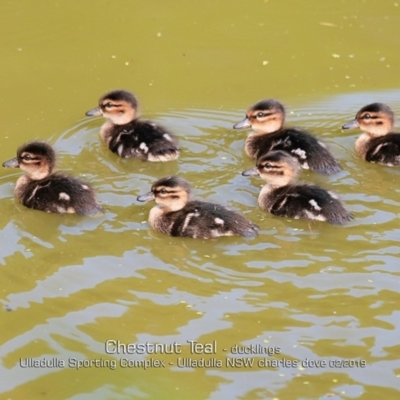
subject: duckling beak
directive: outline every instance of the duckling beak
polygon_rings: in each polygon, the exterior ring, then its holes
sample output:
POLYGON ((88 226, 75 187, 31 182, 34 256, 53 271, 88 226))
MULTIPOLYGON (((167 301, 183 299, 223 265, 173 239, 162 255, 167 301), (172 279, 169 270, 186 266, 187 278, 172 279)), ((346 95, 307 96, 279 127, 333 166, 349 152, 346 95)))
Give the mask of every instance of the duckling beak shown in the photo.
POLYGON ((18 158, 13 158, 3 163, 2 166, 8 168, 19 168, 18 158))
POLYGON ((137 201, 143 202, 152 201, 150 200, 155 200, 153 192, 148 192, 148 193, 141 195, 137 197, 137 201))
POLYGON ((257 169, 257 167, 253 167, 253 168, 243 171, 242 174, 244 176, 248 176, 259 175, 259 173, 257 169))
POLYGON ((359 125, 356 119, 347 123, 342 126, 342 129, 349 129, 358 128, 359 126, 359 125))
POLYGON ((102 113, 100 107, 96 107, 96 108, 90 110, 85 113, 86 116, 102 116, 102 113))
POLYGON ((233 126, 233 129, 238 129, 247 128, 251 127, 251 125, 250 121, 246 116, 243 120, 233 126))

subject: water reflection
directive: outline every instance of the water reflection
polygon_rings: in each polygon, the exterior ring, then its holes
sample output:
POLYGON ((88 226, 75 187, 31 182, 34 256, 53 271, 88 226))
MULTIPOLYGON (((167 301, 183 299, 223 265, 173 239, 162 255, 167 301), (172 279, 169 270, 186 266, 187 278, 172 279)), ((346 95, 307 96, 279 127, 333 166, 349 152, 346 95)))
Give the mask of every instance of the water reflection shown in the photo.
MULTIPOLYGON (((0 392, 7 398, 129 399, 145 397, 157 399, 371 398, 398 396, 399 277, 398 178, 400 169, 368 164, 357 158, 353 146, 359 132, 339 129, 363 105, 377 101, 386 102, 400 116, 400 90, 393 86, 397 78, 396 66, 397 43, 388 30, 399 31, 395 3, 384 7, 379 3, 350 8, 349 2, 316 3, 306 12, 295 3, 257 2, 244 8, 242 4, 218 5, 194 1, 194 9, 181 18, 189 3, 161 4, 142 3, 135 9, 136 23, 132 23, 132 2, 121 2, 118 8, 104 1, 89 10, 82 2, 78 10, 60 5, 35 6, 35 18, 27 5, 9 3, 5 12, 15 6, 10 33, 4 37, 3 111, 4 131, 0 151, 5 159, 10 158, 21 143, 34 139, 47 140, 58 150, 58 169, 83 177, 93 185, 106 209, 104 217, 92 219, 48 214, 26 209, 15 201, 12 189, 21 171, 2 171, 0 186, 1 228, 0 257, 3 308, 0 356, 0 392), (340 228, 321 223, 311 225, 266 214, 256 206, 261 182, 240 176, 242 171, 254 165, 243 153, 244 132, 232 131, 232 125, 243 117, 246 106, 263 97, 278 97, 288 109, 287 125, 304 127, 326 141, 345 170, 327 178, 305 171, 300 178, 337 191, 356 218, 351 224, 340 228), (148 191, 153 182, 166 175, 180 175, 193 183, 195 196, 235 208, 262 227, 258 239, 226 238, 204 241, 168 237, 149 229, 146 222, 151 205, 137 204, 136 195, 148 191), (86 120, 82 115, 98 92, 109 87, 133 87, 143 100, 145 117, 156 120, 178 135, 182 152, 180 161, 154 164, 118 158, 101 143, 97 134, 103 119, 86 120), (222 368, 179 368, 174 357, 167 357, 166 369, 96 368, 21 368, 19 359, 110 359, 119 362, 119 355, 105 355, 104 344, 109 338, 126 342, 182 343, 185 357, 202 358, 189 353, 187 340, 218 343, 218 352, 212 356, 222 361, 222 368), (300 367, 263 368, 257 362, 265 357, 254 355, 255 368, 229 368, 225 361, 236 345, 278 346, 283 352, 267 360, 298 360, 300 367), (300 363, 305 360, 363 359, 367 368, 307 367, 300 363), (17 85, 30 94, 22 97, 17 85), (365 34, 376 26, 373 38, 365 34)), ((132 359, 149 359, 145 355, 132 355, 132 359)))

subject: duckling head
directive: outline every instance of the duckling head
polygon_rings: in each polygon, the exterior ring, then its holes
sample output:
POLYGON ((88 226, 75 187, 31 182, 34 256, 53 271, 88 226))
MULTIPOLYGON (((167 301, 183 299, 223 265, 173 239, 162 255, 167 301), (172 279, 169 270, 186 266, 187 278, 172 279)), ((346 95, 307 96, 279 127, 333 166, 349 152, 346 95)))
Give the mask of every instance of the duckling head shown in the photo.
POLYGON ((258 159, 255 167, 245 171, 241 174, 245 176, 255 175, 259 175, 263 180, 267 181, 270 186, 277 187, 286 186, 296 179, 300 169, 300 165, 296 158, 283 151, 278 150, 270 152, 258 159))
POLYGON ((151 191, 146 194, 137 197, 137 200, 143 202, 154 200, 159 206, 167 211, 177 211, 183 208, 189 200, 191 195, 191 188, 189 183, 185 180, 176 176, 170 176, 168 177, 162 178, 153 184, 151 191))
POLYGON ((103 95, 99 100, 99 106, 86 112, 86 116, 102 116, 111 120, 114 125, 123 125, 128 123, 137 118, 138 103, 136 97, 130 92, 123 90, 114 90, 103 95))
POLYGON ((279 101, 270 99, 260 101, 249 108, 246 113, 246 117, 241 121, 233 126, 234 129, 248 128, 252 128, 254 132, 261 134, 275 132, 279 130, 283 125, 285 117, 285 110, 283 105, 279 101))
POLYGON ((394 114, 390 107, 382 103, 372 103, 361 108, 356 115, 355 119, 346 124, 342 126, 342 129, 346 129, 359 128, 363 131, 371 134, 375 136, 381 136, 385 135, 393 130, 395 118, 394 119, 394 114))
POLYGON ((17 157, 3 163, 3 167, 14 168, 20 168, 25 171, 30 178, 34 180, 40 180, 45 178, 50 175, 54 167, 56 158, 55 153, 51 146, 43 142, 31 142, 20 147, 17 151, 17 157))

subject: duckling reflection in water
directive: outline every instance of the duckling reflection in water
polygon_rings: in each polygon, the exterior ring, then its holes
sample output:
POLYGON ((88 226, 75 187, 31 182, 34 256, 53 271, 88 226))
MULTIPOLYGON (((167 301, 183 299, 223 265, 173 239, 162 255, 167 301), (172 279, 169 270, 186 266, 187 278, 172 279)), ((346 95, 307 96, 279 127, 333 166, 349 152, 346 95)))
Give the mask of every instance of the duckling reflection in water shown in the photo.
POLYGON ((222 236, 231 236, 235 235, 248 237, 255 236, 258 230, 257 226, 238 213, 230 210, 221 205, 191 199, 191 188, 188 182, 181 178, 174 176, 170 176, 161 179, 154 183, 149 193, 140 196, 136 199, 142 202, 153 200, 158 204, 151 209, 149 216, 149 223, 153 229, 172 236, 176 236, 207 239, 222 236))
POLYGON ((320 141, 315 137, 307 132, 292 128, 284 128, 285 110, 283 106, 278 100, 268 99, 259 102, 250 107, 247 111, 246 116, 242 121, 233 126, 234 129, 249 128, 251 127, 253 131, 247 137, 245 143, 245 151, 248 156, 257 159, 273 150, 282 150, 297 158, 302 168, 311 170, 321 174, 328 175, 341 171, 341 167, 332 154, 327 148, 325 144, 320 141))
POLYGON ((350 221, 353 217, 345 208, 343 204, 335 193, 326 190, 318 186, 310 184, 296 184, 295 180, 300 169, 298 161, 283 151, 274 151, 265 155, 258 159, 256 167, 243 172, 244 176, 259 175, 264 180, 268 182, 262 189, 258 199, 258 203, 261 208, 277 216, 298 219, 304 219, 326 221, 332 224, 343 224, 350 221))
POLYGON ((400 165, 400 133, 393 132, 395 119, 393 111, 386 105, 382 103, 372 103, 360 109, 356 115, 354 120, 342 126, 342 129, 360 128, 364 133, 355 141, 355 149, 358 155, 363 159, 372 163, 377 163, 389 166, 396 166, 400 165))
POLYGON ((86 183, 82 180, 59 173, 53 173, 56 158, 55 153, 51 146, 42 142, 33 142, 24 145, 19 148, 17 152, 17 157, 3 163, 3 167, 14 168, 20 168, 26 173, 18 179, 15 188, 15 194, 18 200, 26 207, 51 213, 75 213, 79 215, 87 215, 94 216, 102 213, 102 209, 96 199, 93 189, 86 183))
POLYGON ((177 139, 169 132, 161 126, 150 121, 142 120, 138 118, 138 103, 136 97, 130 92, 123 90, 114 90, 103 95, 99 101, 99 106, 87 112, 86 116, 103 116, 109 120, 102 125, 100 133, 101 137, 111 151, 124 158, 137 158, 149 161, 170 161, 178 158, 180 152, 177 139))

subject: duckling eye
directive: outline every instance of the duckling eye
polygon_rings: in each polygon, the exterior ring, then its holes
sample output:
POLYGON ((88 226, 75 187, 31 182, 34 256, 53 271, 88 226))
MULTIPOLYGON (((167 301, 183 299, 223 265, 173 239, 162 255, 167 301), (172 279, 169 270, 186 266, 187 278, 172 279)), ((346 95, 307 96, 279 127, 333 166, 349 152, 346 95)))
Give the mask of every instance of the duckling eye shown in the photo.
POLYGON ((25 155, 21 158, 25 160, 27 161, 32 160, 32 157, 28 154, 25 155))
POLYGON ((159 192, 159 193, 164 194, 168 193, 167 192, 167 190, 165 189, 161 189, 159 192))
POLYGON ((261 118, 265 116, 265 114, 261 112, 258 112, 256 115, 257 118, 261 118))
POLYGON ((105 104, 105 107, 110 108, 111 108, 115 105, 113 103, 109 102, 105 104))
POLYGON ((372 118, 370 114, 365 114, 363 117, 363 119, 371 119, 372 118))
POLYGON ((266 169, 272 168, 272 165, 270 163, 266 163, 264 166, 264 168, 268 168, 266 169))

